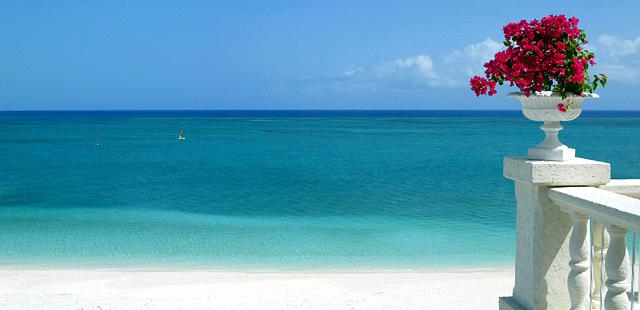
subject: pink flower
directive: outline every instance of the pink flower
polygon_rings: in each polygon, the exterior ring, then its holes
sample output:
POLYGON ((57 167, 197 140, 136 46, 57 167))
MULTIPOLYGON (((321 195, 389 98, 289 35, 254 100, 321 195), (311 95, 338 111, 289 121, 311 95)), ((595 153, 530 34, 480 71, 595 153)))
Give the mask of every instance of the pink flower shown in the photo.
POLYGON ((567 112, 567 110, 564 104, 562 103, 558 103, 557 105, 557 109, 561 112, 563 113, 567 112))
POLYGON ((565 74, 565 69, 560 69, 559 72, 559 77, 565 77, 566 73, 565 74))
POLYGON ((488 80, 484 78, 478 76, 474 76, 470 81, 471 88, 476 94, 476 96, 480 96, 482 94, 487 94, 487 91, 489 96, 491 96, 497 93, 495 89, 496 85, 496 81, 488 80))
MULTIPOLYGON (((505 40, 509 42, 507 48, 495 54, 494 58, 484 64, 485 70, 485 77, 476 76, 470 80, 471 88, 477 96, 484 94, 492 95, 496 93, 496 82, 502 83, 506 82, 511 86, 517 86, 521 92, 528 96, 534 91, 548 90, 550 88, 560 87, 563 91, 586 88, 586 71, 589 66, 595 65, 594 54, 587 51, 579 53, 586 42, 583 32, 578 26, 579 20, 574 17, 568 18, 563 15, 549 15, 539 20, 521 21, 507 24, 503 29, 505 40)), ((562 106, 566 109, 571 107, 562 106)))

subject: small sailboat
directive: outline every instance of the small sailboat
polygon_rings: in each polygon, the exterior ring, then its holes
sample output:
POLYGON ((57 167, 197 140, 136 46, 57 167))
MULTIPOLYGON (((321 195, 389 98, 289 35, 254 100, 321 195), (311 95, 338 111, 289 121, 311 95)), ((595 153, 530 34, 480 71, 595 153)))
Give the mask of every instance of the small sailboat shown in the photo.
POLYGON ((178 139, 179 140, 186 140, 186 137, 184 137, 182 128, 180 128, 178 139))
POLYGON ((94 145, 99 146, 101 146, 102 145, 100 141, 99 136, 96 136, 96 144, 94 145))

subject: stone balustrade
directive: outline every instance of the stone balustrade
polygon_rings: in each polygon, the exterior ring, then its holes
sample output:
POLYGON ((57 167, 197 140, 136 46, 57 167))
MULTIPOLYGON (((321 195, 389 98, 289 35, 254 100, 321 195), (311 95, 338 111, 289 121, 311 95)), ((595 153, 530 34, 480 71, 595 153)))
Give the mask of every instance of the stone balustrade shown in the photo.
POLYGON ((612 180, 608 183, 599 187, 600 188, 612 192, 620 194, 631 197, 640 199, 640 179, 626 179, 622 180, 612 180))
MULTIPOLYGON (((571 309, 585 309, 587 304, 593 307, 593 303, 590 299, 591 278, 589 273, 591 264, 590 256, 591 250, 588 221, 590 219, 606 227, 610 237, 610 241, 605 259, 606 283, 607 292, 604 301, 605 309, 629 309, 630 305, 627 293, 630 285, 631 265, 628 258, 626 239, 628 231, 640 231, 640 200, 598 188, 590 187, 563 187, 550 189, 549 196, 553 202, 559 205, 562 210, 570 214, 573 224, 569 246, 571 257, 570 265, 571 271, 568 277, 568 284, 569 292, 572 302, 571 309)), ((594 288, 599 291, 599 287, 594 288)))
POLYGON ((630 309, 629 292, 632 269, 627 248, 627 236, 629 231, 640 232, 640 189, 640 180, 610 180, 610 164, 578 158, 562 162, 528 160, 524 158, 509 157, 504 159, 504 176, 515 181, 516 205, 516 279, 512 296, 500 298, 499 309, 601 309, 601 303, 607 310, 630 309), (600 293, 606 289, 603 301, 600 293), (604 271, 600 268, 604 259, 604 271))

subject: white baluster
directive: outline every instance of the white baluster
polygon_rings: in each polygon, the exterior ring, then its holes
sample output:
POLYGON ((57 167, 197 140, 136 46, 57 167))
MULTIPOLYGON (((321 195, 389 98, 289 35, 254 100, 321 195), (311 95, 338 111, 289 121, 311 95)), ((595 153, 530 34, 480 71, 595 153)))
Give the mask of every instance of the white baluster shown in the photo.
POLYGON ((610 310, 616 310, 629 309, 630 306, 628 297, 626 293, 629 287, 630 265, 627 253, 626 240, 627 230, 618 226, 610 225, 607 227, 610 237, 610 243, 606 257, 605 266, 607 277, 606 283, 607 291, 605 298, 605 309, 610 310))
POLYGON ((630 295, 631 301, 631 310, 634 310, 634 307, 636 302, 636 298, 637 288, 634 283, 636 275, 635 272, 636 252, 636 248, 637 236, 636 232, 633 232, 632 244, 631 275, 631 285, 630 283, 631 289, 630 295))
POLYGON ((609 246, 609 235, 602 224, 596 223, 593 226, 593 231, 594 253, 593 270, 594 290, 593 294, 592 309, 600 309, 602 298, 601 294, 602 290, 603 282, 606 281, 606 276, 602 267, 603 265, 603 258, 606 257, 607 250, 609 246))
POLYGON ((589 295, 590 281, 589 266, 590 268, 590 246, 588 236, 589 236, 588 217, 584 215, 576 213, 570 213, 573 225, 570 237, 569 250, 571 259, 570 264, 571 270, 569 274, 568 281, 569 294, 571 301, 571 310, 582 310, 586 309, 589 303, 588 299, 589 295))

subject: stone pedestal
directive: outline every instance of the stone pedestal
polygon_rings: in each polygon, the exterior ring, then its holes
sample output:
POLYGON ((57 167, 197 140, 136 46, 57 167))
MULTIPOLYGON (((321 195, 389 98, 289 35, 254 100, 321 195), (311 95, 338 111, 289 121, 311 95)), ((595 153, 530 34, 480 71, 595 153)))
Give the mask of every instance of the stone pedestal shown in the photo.
POLYGON ((499 309, 569 309, 571 305, 567 285, 567 278, 570 272, 569 237, 572 225, 571 217, 548 199, 548 188, 558 186, 597 186, 605 184, 610 181, 610 165, 607 163, 578 158, 566 161, 542 161, 516 157, 506 157, 504 161, 504 177, 515 181, 515 187, 517 215, 515 283, 512 297, 501 297, 499 309))

